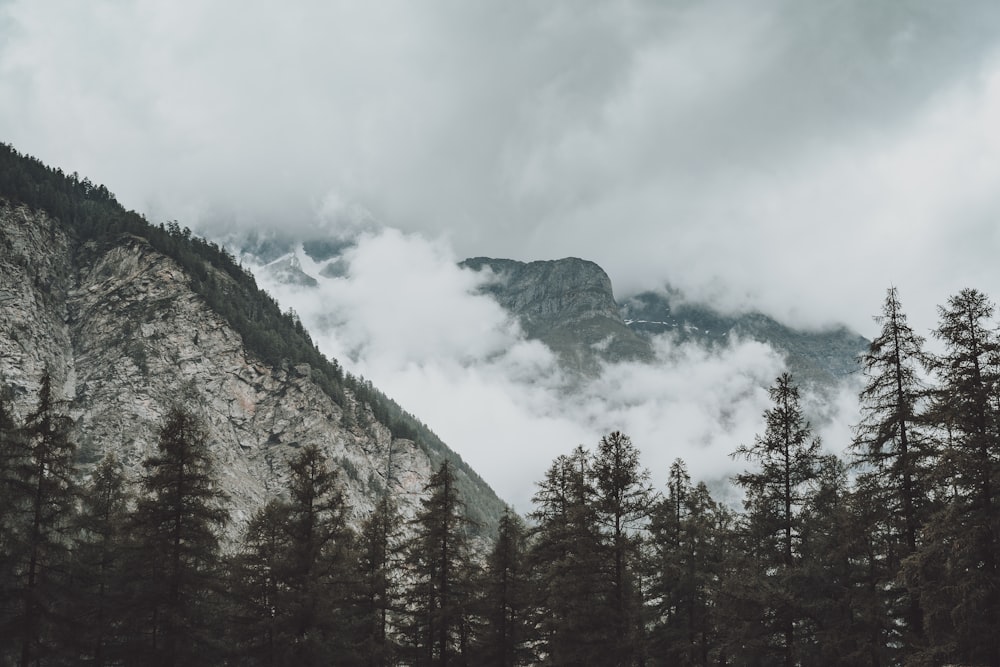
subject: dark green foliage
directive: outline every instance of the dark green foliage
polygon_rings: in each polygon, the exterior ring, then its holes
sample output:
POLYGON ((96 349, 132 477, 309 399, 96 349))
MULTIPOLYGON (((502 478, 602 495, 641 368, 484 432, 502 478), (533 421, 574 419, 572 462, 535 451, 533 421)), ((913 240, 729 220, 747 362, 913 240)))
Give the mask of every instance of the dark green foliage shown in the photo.
POLYGON ((737 475, 735 482, 745 490, 746 517, 744 522, 745 560, 741 575, 755 577, 750 599, 744 602, 758 613, 748 618, 743 629, 743 644, 753 647, 744 659, 768 659, 791 666, 799 661, 803 634, 811 631, 806 625, 806 613, 797 594, 803 556, 803 506, 818 475, 820 441, 811 436, 810 429, 802 414, 798 390, 788 373, 780 375, 770 392, 773 406, 764 412, 766 427, 764 435, 756 438, 752 446, 742 446, 733 454, 757 464, 758 470, 737 475))
POLYGON ((145 470, 133 528, 136 546, 129 576, 136 585, 137 613, 133 619, 133 642, 129 649, 128 660, 153 665, 184 665, 217 664, 222 649, 218 644, 220 612, 219 587, 221 581, 219 535, 228 520, 224 494, 218 490, 204 427, 198 418, 181 408, 173 408, 160 428, 157 452, 144 461, 145 470))
POLYGON ((655 505, 650 526, 650 555, 647 596, 650 601, 651 628, 649 642, 651 665, 708 665, 713 663, 718 651, 718 628, 717 591, 726 555, 726 537, 731 519, 728 512, 714 501, 704 483, 693 485, 682 461, 678 459, 671 466, 668 478, 668 494, 655 505))
POLYGON ((42 376, 37 408, 29 415, 21 438, 15 433, 15 439, 7 444, 26 447, 24 455, 12 455, 6 493, 9 513, 4 537, 8 600, 0 626, 0 634, 13 644, 14 652, 6 653, 9 662, 25 665, 56 658, 63 647, 61 638, 67 634, 68 619, 66 613, 69 582, 67 574, 70 558, 68 538, 76 502, 76 486, 72 461, 74 446, 68 436, 69 420, 59 413, 50 373, 46 370, 42 376))
POLYGON ((476 664, 492 667, 511 667, 535 664, 538 658, 532 649, 533 628, 530 598, 530 583, 527 559, 527 530, 521 518, 509 510, 501 518, 496 541, 486 560, 484 572, 480 580, 481 605, 480 612, 483 622, 478 643, 476 664))
POLYGON ((349 641, 340 628, 345 624, 344 615, 351 592, 348 586, 354 536, 346 521, 347 507, 335 473, 317 447, 309 445, 290 463, 291 479, 285 524, 289 542, 289 551, 280 570, 280 581, 288 596, 284 609, 288 624, 288 635, 291 640, 288 657, 294 665, 327 665, 346 650, 349 641))
POLYGON ((608 564, 595 508, 595 491, 592 484, 591 459, 588 452, 578 446, 571 455, 557 457, 541 482, 533 500, 536 509, 530 514, 535 523, 529 559, 532 568, 538 609, 539 652, 544 655, 546 664, 614 664, 613 646, 617 640, 612 634, 608 618, 614 603, 608 572, 608 564))
POLYGON ((90 482, 83 491, 80 512, 77 518, 72 568, 74 590, 70 612, 73 622, 73 643, 76 653, 92 665, 119 664, 123 647, 121 641, 130 611, 127 585, 129 545, 126 532, 130 516, 131 497, 121 465, 113 455, 108 455, 93 472, 90 482))
POLYGON ((920 590, 920 602, 926 614, 925 625, 930 645, 927 658, 973 664, 1000 664, 1000 640, 995 629, 1000 625, 1000 502, 997 497, 1000 480, 1000 340, 991 321, 995 307, 983 293, 968 288, 950 299, 947 308, 940 308, 941 323, 934 333, 944 344, 944 353, 930 364, 940 381, 929 416, 939 428, 944 439, 942 457, 936 470, 944 503, 929 519, 925 527, 926 538, 909 564, 908 577, 920 590))
POLYGON ((272 667, 282 664, 290 639, 285 621, 283 570, 290 548, 290 542, 286 528, 288 509, 284 503, 273 499, 255 514, 246 527, 240 550, 231 560, 230 571, 231 611, 229 632, 230 650, 238 664, 272 667))
POLYGON ((862 358, 867 382, 860 395, 862 416, 852 447, 859 472, 858 495, 872 511, 865 514, 867 534, 878 539, 869 542, 880 547, 868 560, 873 587, 884 592, 879 603, 895 619, 879 632, 881 644, 917 646, 922 642, 923 620, 917 592, 905 589, 900 574, 901 562, 915 552, 920 541, 920 529, 930 514, 930 465, 936 456, 936 444, 922 424, 926 392, 919 370, 926 359, 923 349, 923 339, 909 327, 895 288, 889 288, 881 316, 874 318, 882 329, 862 358))
POLYGON ((17 636, 14 624, 18 614, 17 582, 23 547, 20 535, 23 529, 24 515, 27 510, 26 487, 22 484, 21 475, 30 469, 26 462, 29 450, 23 428, 12 415, 11 393, 8 387, 0 385, 0 658, 7 662, 13 662, 17 636))
POLYGON ((371 667, 379 667, 392 664, 399 648, 392 635, 392 624, 396 621, 401 603, 401 584, 399 580, 398 543, 401 526, 399 514, 391 497, 385 495, 380 500, 375 509, 361 527, 357 552, 358 556, 356 567, 358 585, 356 602, 353 613, 354 619, 354 644, 359 657, 359 663, 371 667))
POLYGON ((628 665, 636 663, 641 655, 640 647, 643 642, 644 625, 641 612, 641 586, 637 574, 640 562, 641 537, 640 529, 644 527, 652 510, 653 490, 649 483, 650 473, 639 464, 639 452, 628 436, 617 430, 601 438, 593 458, 592 471, 595 494, 595 511, 603 536, 603 544, 608 554, 612 610, 609 623, 616 643, 614 650, 615 664, 628 665))
POLYGON ((288 500, 273 500, 258 512, 247 526, 241 550, 233 560, 232 574, 233 590, 232 631, 235 656, 241 665, 306 665, 353 664, 357 662, 350 627, 354 622, 352 606, 356 587, 353 569, 355 560, 353 532, 347 526, 346 507, 336 474, 323 454, 315 445, 308 445, 289 464, 291 475, 288 500))
POLYGON ((404 626, 409 648, 406 659, 416 665, 436 665, 461 664, 468 661, 471 642, 469 615, 471 564, 469 549, 469 527, 458 492, 451 464, 446 460, 431 477, 425 489, 429 495, 422 503, 422 509, 414 520, 415 532, 407 553, 410 584, 406 595, 407 615, 404 626))

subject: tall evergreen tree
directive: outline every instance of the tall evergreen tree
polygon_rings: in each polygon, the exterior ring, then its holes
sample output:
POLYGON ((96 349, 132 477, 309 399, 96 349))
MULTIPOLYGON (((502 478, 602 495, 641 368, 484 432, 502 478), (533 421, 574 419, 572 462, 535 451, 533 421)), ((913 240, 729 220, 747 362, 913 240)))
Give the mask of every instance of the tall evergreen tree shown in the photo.
POLYGON ((410 618, 408 630, 411 658, 416 665, 437 665, 462 664, 467 662, 470 642, 467 609, 471 596, 469 589, 469 551, 467 533, 468 526, 450 462, 446 459, 431 477, 425 489, 428 494, 414 522, 415 533, 408 554, 411 584, 408 594, 410 618))
POLYGON ((122 466, 113 454, 109 454, 96 468, 82 496, 80 513, 77 520, 73 562, 74 593, 71 611, 76 627, 74 646, 79 655, 87 657, 89 663, 97 666, 119 663, 124 628, 128 613, 126 579, 127 574, 128 541, 125 533, 130 511, 130 495, 122 466))
POLYGON ((527 529, 520 517, 508 509, 501 518, 497 538, 491 551, 487 557, 481 590, 483 598, 482 613, 485 622, 481 637, 477 663, 492 667, 511 667, 534 664, 538 658, 531 651, 532 629, 532 617, 529 596, 529 581, 526 556, 527 548, 527 529))
POLYGON ((398 511, 391 497, 386 493, 379 501, 371 515, 361 526, 357 554, 358 596, 355 612, 355 642, 361 663, 370 667, 383 667, 392 663, 398 650, 392 635, 392 625, 397 622, 396 613, 400 605, 400 584, 398 573, 400 563, 396 562, 396 553, 401 526, 398 511))
POLYGON ((14 513, 12 530, 14 562, 13 615, 3 624, 19 642, 19 663, 23 667, 52 657, 63 643, 68 630, 66 614, 69 533, 76 500, 73 461, 74 446, 69 439, 69 419, 59 413, 50 373, 47 369, 42 375, 37 408, 27 419, 24 444, 28 446, 28 456, 15 458, 18 466, 13 472, 12 507, 14 513))
POLYGON ((218 489, 205 429, 201 421, 189 411, 176 407, 171 409, 159 431, 158 450, 143 462, 145 470, 135 516, 135 535, 137 546, 134 577, 141 582, 137 601, 143 613, 138 618, 137 637, 127 661, 153 665, 185 665, 218 664, 221 647, 217 644, 219 612, 217 590, 221 578, 219 570, 219 534, 228 521, 224 493, 218 489))
POLYGON ((19 563, 23 562, 22 553, 24 545, 20 532, 24 527, 23 518, 27 510, 29 496, 26 485, 22 482, 22 474, 30 470, 27 464, 29 449, 23 429, 14 417, 11 392, 7 386, 0 386, 0 662, 14 664, 20 637, 17 627, 20 618, 19 599, 19 563))
POLYGON ((671 466, 668 476, 668 493, 654 508, 650 528, 651 565, 649 598, 653 601, 650 646, 651 663, 658 665, 710 665, 717 659, 716 594, 725 554, 726 533, 730 522, 729 513, 713 500, 705 483, 692 484, 683 461, 678 459, 671 466))
POLYGON ((640 466, 638 450, 627 436, 617 431, 601 438, 593 459, 592 473, 594 480, 596 513, 605 533, 605 543, 609 556, 610 588, 613 605, 608 619, 615 641, 614 652, 616 665, 632 665, 641 658, 644 624, 641 618, 642 592, 638 575, 641 545, 641 533, 650 515, 654 498, 649 472, 640 466))
POLYGON ((612 610, 614 597, 609 585, 606 555, 595 506, 590 453, 578 446, 571 454, 557 457, 546 473, 533 499, 535 507, 531 516, 535 523, 529 557, 539 613, 539 653, 545 656, 544 664, 564 665, 577 664, 614 664, 615 642, 608 619, 612 610))
POLYGON ((285 602, 285 585, 282 578, 290 548, 287 526, 288 506, 279 500, 272 500, 259 510, 247 524, 239 552, 232 558, 230 568, 231 613, 229 620, 229 652, 239 665, 259 665, 263 667, 276 667, 284 663, 287 651, 292 639, 286 624, 282 622, 286 613, 285 602))
POLYGON ((916 334, 908 324, 895 288, 889 288, 881 315, 874 319, 882 328, 862 359, 867 381, 860 395, 862 421, 856 426, 856 436, 852 444, 855 465, 859 471, 859 491, 869 506, 878 510, 867 516, 873 523, 867 528, 884 536, 880 543, 886 548, 879 559, 878 585, 885 591, 884 605, 893 622, 885 624, 884 645, 916 646, 922 643, 923 615, 917 591, 909 591, 901 586, 900 568, 902 561, 915 552, 920 538, 920 529, 928 517, 930 502, 929 468, 936 454, 936 442, 921 428, 922 408, 927 392, 920 375, 920 368, 927 358, 923 350, 924 339, 916 334))
POLYGON ((940 325, 934 333, 943 343, 945 350, 931 365, 940 381, 930 413, 945 436, 944 455, 937 470, 946 494, 943 506, 927 522, 925 543, 921 545, 907 574, 919 584, 929 644, 925 657, 934 661, 942 660, 976 664, 1000 664, 1000 638, 995 631, 1000 623, 1000 573, 997 568, 1000 549, 1000 502, 997 497, 1000 480, 1000 342, 991 322, 995 308, 984 293, 967 288, 949 299, 948 307, 940 309, 940 325))
POLYGON ((290 549, 282 569, 281 581, 288 594, 284 607, 291 629, 290 662, 299 665, 325 665, 334 662, 345 663, 354 656, 350 655, 346 616, 351 595, 349 565, 353 556, 354 534, 347 524, 347 505, 335 470, 330 467, 327 457, 315 445, 308 445, 290 463, 291 479, 286 521, 290 549))
POLYGON ((766 427, 764 435, 756 438, 752 446, 742 446, 733 454, 758 465, 758 470, 744 472, 736 477, 736 483, 745 490, 746 532, 749 560, 746 565, 756 575, 750 595, 760 610, 756 619, 746 619, 744 645, 753 646, 768 659, 790 667, 799 661, 798 645, 805 617, 797 596, 796 579, 800 575, 802 522, 802 508, 813 482, 817 479, 820 447, 819 439, 812 437, 809 426, 802 414, 798 389, 788 373, 783 373, 769 391, 773 406, 764 412, 766 427))

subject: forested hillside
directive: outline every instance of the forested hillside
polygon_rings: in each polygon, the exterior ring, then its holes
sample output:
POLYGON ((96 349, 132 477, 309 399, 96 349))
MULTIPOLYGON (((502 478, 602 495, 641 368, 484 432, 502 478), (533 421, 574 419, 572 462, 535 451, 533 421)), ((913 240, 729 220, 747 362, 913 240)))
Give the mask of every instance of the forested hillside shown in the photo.
POLYGON ((370 413, 374 420, 388 427, 393 437, 415 441, 436 467, 446 458, 453 461, 460 487, 466 495, 471 517, 483 527, 495 526, 503 506, 485 482, 420 421, 408 413, 368 381, 345 372, 336 361, 321 354, 293 312, 282 312, 276 301, 257 287, 254 278, 225 250, 173 222, 154 225, 135 212, 124 209, 106 187, 47 166, 5 144, 0 144, 0 200, 50 214, 79 247, 88 244, 106 245, 129 236, 139 237, 181 266, 194 291, 241 336, 244 347, 264 363, 281 369, 308 364, 309 378, 341 407, 346 409, 345 392, 359 405, 346 410, 349 416, 361 410, 370 413))
MULTIPOLYGON (((287 487, 241 522, 221 481, 226 471, 210 454, 205 421, 181 403, 164 414, 138 476, 130 478, 113 450, 82 475, 71 419, 47 370, 34 390, 0 383, 0 663, 26 665, 827 665, 1000 665, 1000 343, 994 303, 983 292, 965 288, 940 308, 938 355, 927 352, 924 338, 910 327, 896 290, 890 288, 877 321, 881 329, 863 357, 862 417, 851 442, 820 442, 803 416, 797 379, 786 373, 776 379, 756 437, 730 454, 747 465, 732 481, 744 499, 740 508, 721 503, 676 460, 664 489, 653 488, 636 443, 619 431, 598 437, 592 450, 569 442, 542 477, 526 517, 504 512, 489 536, 469 518, 482 500, 465 496, 460 462, 441 453, 412 516, 404 516, 390 494, 382 492, 360 522, 343 489, 351 471, 313 444, 296 445, 279 472, 287 487)), ((154 226, 117 205, 106 189, 50 169, 5 147, 0 153, 0 192, 7 201, 49 211, 83 243, 139 235, 185 268, 202 298, 238 330, 254 354, 281 364, 309 363, 332 397, 363 396, 403 433, 437 452, 438 442, 389 400, 318 354, 292 314, 283 314, 224 251, 175 225, 154 226)))

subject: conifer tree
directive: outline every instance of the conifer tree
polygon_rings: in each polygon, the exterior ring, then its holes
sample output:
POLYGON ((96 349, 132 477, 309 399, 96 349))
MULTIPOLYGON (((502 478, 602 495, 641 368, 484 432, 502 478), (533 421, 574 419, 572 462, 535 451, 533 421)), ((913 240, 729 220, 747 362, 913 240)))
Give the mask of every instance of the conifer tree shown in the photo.
POLYGON ((683 461, 678 459, 671 466, 668 476, 668 494, 654 507, 650 528, 651 567, 649 597, 653 602, 650 644, 651 663, 657 665, 710 665, 716 657, 717 639, 715 597, 725 555, 726 533, 730 519, 725 509, 713 500, 705 483, 692 484, 683 461))
POLYGON ((281 578, 290 547, 287 529, 288 505, 278 500, 272 500, 254 514, 245 529, 240 550, 233 559, 230 567, 232 608, 229 620, 229 651, 241 665, 259 665, 263 667, 276 667, 281 664, 292 638, 281 622, 285 613, 285 586, 281 578))
POLYGON ((884 592, 886 613, 898 622, 887 623, 883 644, 914 646, 922 643, 923 621, 918 592, 901 588, 901 562, 916 551, 920 538, 920 529, 929 515, 931 484, 929 478, 930 463, 936 455, 936 442, 921 428, 922 408, 927 391, 920 378, 920 368, 927 358, 923 350, 924 339, 916 334, 908 324, 895 288, 889 288, 881 315, 874 319, 882 328, 862 360, 867 381, 860 395, 862 421, 858 424, 852 447, 859 474, 858 491, 869 506, 878 510, 867 516, 873 522, 867 530, 882 534, 885 550, 875 562, 880 568, 878 585, 884 592))
POLYGON ((29 496, 20 476, 31 468, 26 465, 29 450, 23 429, 14 418, 10 389, 0 385, 0 602, 0 626, 0 662, 13 664, 20 637, 16 627, 19 619, 17 600, 18 596, 18 564, 22 562, 23 541, 20 537, 29 496))
POLYGON ((557 457, 546 473, 533 499, 535 508, 531 515, 535 523, 529 557, 539 613, 539 653, 545 655, 547 664, 614 664, 613 648, 615 644, 608 621, 614 599, 606 572, 607 561, 595 507, 595 492, 592 481, 590 453, 578 446, 571 454, 557 457))
POLYGON ((995 631, 1000 623, 1000 573, 997 568, 1000 549, 1000 505, 996 494, 1000 483, 1000 342, 991 322, 995 308, 985 294, 968 288, 949 299, 948 308, 940 308, 940 325, 934 333, 943 343, 945 351, 930 364, 940 381, 930 414, 945 437, 943 456, 937 469, 945 495, 943 505, 926 523, 926 538, 908 567, 907 576, 919 585, 929 645, 923 657, 933 661, 951 661, 972 664, 1000 664, 1000 638, 995 631))
POLYGON ((644 625, 641 618, 642 593, 637 574, 641 547, 641 532, 652 510, 653 492, 649 481, 650 473, 640 466, 638 450, 627 436, 617 431, 601 438, 593 460, 592 470, 595 492, 595 508, 605 536, 605 543, 610 562, 605 569, 610 572, 610 586, 612 606, 608 619, 614 639, 615 664, 631 665, 640 659, 644 625))
POLYGON ((219 568, 219 534, 227 523, 228 514, 224 507, 226 495, 218 489, 204 425, 193 413, 175 406, 167 415, 159 431, 157 451, 143 462, 145 470, 135 516, 136 559, 132 563, 134 580, 142 583, 137 592, 139 609, 143 611, 127 661, 153 665, 185 665, 218 664, 220 657, 217 622, 220 618, 217 590, 221 579, 219 568))
POLYGON ((532 617, 529 596, 529 581, 526 557, 527 547, 526 527, 520 517, 508 508, 502 516, 499 524, 497 538, 487 560, 481 588, 483 598, 482 613, 485 622, 481 635, 478 663, 489 667, 513 667, 536 663, 536 657, 531 650, 532 628, 532 617))
POLYGON ((288 594, 282 612, 287 615, 290 631, 289 660, 296 665, 324 665, 348 660, 349 648, 346 615, 352 594, 349 564, 353 558, 354 534, 347 524, 347 507, 336 471, 330 467, 327 457, 315 445, 308 445, 290 463, 291 478, 286 523, 289 551, 281 569, 281 584, 288 594))
POLYGON ((74 594, 71 611, 77 629, 74 644, 80 655, 86 655, 90 663, 96 665, 117 664, 120 659, 121 645, 128 612, 126 587, 128 547, 126 536, 130 507, 130 496, 121 464, 113 454, 108 454, 96 469, 82 496, 82 508, 77 520, 73 562, 74 594))
POLYGON ((467 615, 471 593, 469 589, 469 551, 464 507, 459 496, 450 462, 446 459, 431 477, 425 489, 428 494, 414 522, 415 534, 408 553, 411 583, 407 596, 409 620, 407 631, 412 661, 416 664, 442 666, 466 663, 471 640, 467 615))
POLYGON ((764 659, 790 666, 800 661, 797 632, 802 629, 804 614, 798 599, 795 581, 801 564, 802 508, 812 483, 817 479, 820 447, 819 439, 811 437, 810 427, 802 415, 798 390, 789 373, 783 373, 769 391, 773 406, 764 412, 766 427, 764 436, 757 436, 753 445, 739 447, 734 454, 758 465, 758 470, 744 472, 736 477, 736 483, 745 490, 745 536, 748 559, 744 566, 756 576, 749 592, 751 608, 757 607, 757 613, 745 615, 742 645, 755 647, 753 659, 764 659))
POLYGON ((374 510, 361 527, 357 552, 358 599, 355 608, 355 642, 362 664, 372 667, 380 667, 391 664, 398 649, 392 637, 392 625, 396 620, 395 616, 400 604, 400 596, 398 574, 400 563, 396 562, 396 551, 400 526, 398 511, 391 497, 386 493, 380 499, 374 510))
POLYGON ((69 532, 76 502, 76 487, 73 468, 74 444, 68 439, 69 420, 59 413, 50 373, 47 369, 42 375, 37 408, 27 419, 24 444, 28 446, 28 456, 17 458, 19 467, 13 471, 13 568, 13 617, 4 624, 19 641, 19 664, 25 667, 55 654, 68 632, 66 614, 69 532))

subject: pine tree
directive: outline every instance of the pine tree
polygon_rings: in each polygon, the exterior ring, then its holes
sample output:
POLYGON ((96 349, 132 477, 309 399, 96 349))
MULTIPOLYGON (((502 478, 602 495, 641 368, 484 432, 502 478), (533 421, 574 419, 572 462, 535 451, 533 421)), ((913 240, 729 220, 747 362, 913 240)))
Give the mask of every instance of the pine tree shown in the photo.
POLYGON ((990 321, 994 313, 994 306, 983 293, 967 288, 949 300, 948 307, 940 309, 940 325, 934 333, 942 342, 946 350, 930 364, 940 381, 930 414, 946 438, 943 455, 937 470, 946 494, 943 505, 926 523, 926 538, 909 565, 908 576, 919 584, 929 644, 925 658, 977 664, 1000 664, 1000 638, 995 631, 1000 623, 1000 573, 998 569, 1000 542, 1000 509, 997 497, 1000 475, 1000 341, 990 321))
POLYGON ((609 619, 615 643, 614 652, 616 664, 631 665, 640 659, 644 625, 641 619, 642 593, 637 575, 641 545, 641 534, 652 510, 653 492, 649 481, 650 473, 640 466, 638 450, 627 436, 617 431, 601 438, 594 457, 592 471, 594 482, 597 517, 604 529, 606 549, 611 561, 606 569, 610 572, 610 587, 613 605, 609 619))
POLYGON ((759 471, 742 473, 736 477, 736 483, 745 490, 746 525, 745 529, 750 558, 746 566, 756 575, 750 594, 761 612, 757 616, 760 626, 747 628, 744 644, 757 646, 756 650, 789 667, 799 661, 797 632, 802 628, 804 615, 797 598, 796 577, 800 574, 802 522, 802 506, 807 499, 811 484, 817 479, 820 447, 819 440, 811 436, 810 429, 802 414, 798 389, 788 373, 783 373, 769 392, 774 406, 765 411, 766 430, 764 436, 758 436, 752 446, 741 446, 734 454, 758 465, 759 471))
POLYGON ((446 459, 431 477, 425 489, 428 494, 414 522, 415 534, 408 553, 411 583, 407 597, 410 619, 407 630, 412 661, 418 665, 436 665, 461 664, 467 661, 470 641, 467 612, 472 593, 468 590, 470 561, 467 534, 468 526, 450 462, 446 459))
POLYGON ((534 664, 538 658, 531 651, 532 619, 529 597, 529 574, 527 568, 527 533, 523 520, 509 509, 501 516, 497 538, 487 560, 482 582, 482 614, 485 622, 481 637, 478 664, 495 667, 511 667, 534 664))
POLYGON ((392 637, 392 625, 395 621, 394 616, 399 607, 400 584, 397 572, 399 564, 394 560, 400 526, 398 511, 390 496, 386 493, 379 501, 371 515, 362 525, 359 535, 357 570, 358 582, 358 599, 355 609, 355 643, 362 662, 369 667, 382 667, 391 664, 398 649, 392 637))
POLYGON ((0 662, 14 664, 19 646, 18 641, 20 637, 17 627, 19 620, 19 563, 23 562, 24 541, 21 536, 29 500, 28 487, 22 482, 22 475, 32 468, 27 464, 30 451, 24 430, 13 415, 11 393, 8 387, 0 385, 0 662))
POLYGON ((82 508, 77 520, 73 562, 74 584, 74 597, 71 610, 77 629, 74 644, 79 654, 87 656, 89 663, 98 666, 118 663, 128 609, 125 583, 128 543, 125 533, 130 509, 130 496, 122 466, 113 454, 109 454, 96 468, 82 496, 82 508))
POLYGON ((73 464, 74 444, 68 439, 69 419, 59 414, 50 372, 46 370, 42 376, 37 409, 28 417, 24 433, 29 455, 15 458, 18 467, 12 471, 12 517, 13 567, 12 616, 3 623, 19 644, 18 663, 25 666, 53 656, 65 642, 69 630, 65 610, 68 590, 69 532, 74 513, 76 498, 73 464))
POLYGON ((146 472, 143 478, 135 518, 136 557, 132 564, 135 570, 131 576, 142 583, 137 592, 139 609, 136 643, 131 647, 127 661, 166 666, 218 664, 220 650, 216 638, 219 634, 216 624, 220 616, 217 591, 221 575, 219 571, 219 534, 227 523, 228 514, 224 507, 226 496, 217 486, 205 428, 195 415, 179 407, 171 409, 159 431, 158 451, 143 462, 146 472))
POLYGON ((292 640, 287 628, 281 624, 281 615, 285 613, 285 585, 281 578, 290 549, 287 527, 288 509, 286 503, 273 499, 254 514, 245 529, 240 550, 232 560, 230 568, 232 609, 229 619, 229 634, 230 651, 240 665, 259 665, 263 667, 276 667, 283 664, 283 657, 292 640))
POLYGON ((859 489, 868 505, 879 510, 869 517, 874 522, 868 529, 884 534, 885 551, 877 561, 880 565, 879 584, 885 591, 887 613, 900 622, 887 623, 884 644, 919 645, 922 641, 923 621, 918 592, 901 588, 900 570, 902 561, 916 551, 920 538, 920 528, 929 516, 930 498, 929 467, 936 454, 935 442, 921 427, 921 411, 927 391, 920 378, 920 366, 927 360, 923 350, 924 341, 908 324, 895 288, 889 288, 881 315, 874 319, 883 327, 862 358, 867 382, 860 395, 862 415, 852 447, 859 472, 859 489))
POLYGON ((306 666, 348 661, 349 643, 345 617, 352 594, 349 566, 353 558, 354 534, 347 524, 347 507, 336 472, 318 447, 309 444, 290 463, 291 478, 286 521, 289 549, 281 569, 280 581, 287 594, 282 613, 287 616, 291 639, 289 659, 294 664, 306 666))
POLYGON ((535 521, 529 558, 536 597, 534 606, 538 609, 539 653, 545 656, 545 664, 614 664, 614 638, 608 620, 612 612, 614 595, 609 586, 610 578, 605 576, 607 560, 595 506, 595 491, 592 484, 591 455, 582 447, 577 447, 571 454, 557 457, 546 473, 533 499, 535 507, 530 516, 535 521))
POLYGON ((668 493, 654 508, 650 528, 651 568, 649 597, 653 601, 650 646, 651 663, 658 665, 710 665, 715 658, 717 641, 716 594, 725 554, 726 534, 730 520, 728 512, 713 500, 705 483, 692 484, 683 461, 678 459, 671 466, 668 476, 668 493))

